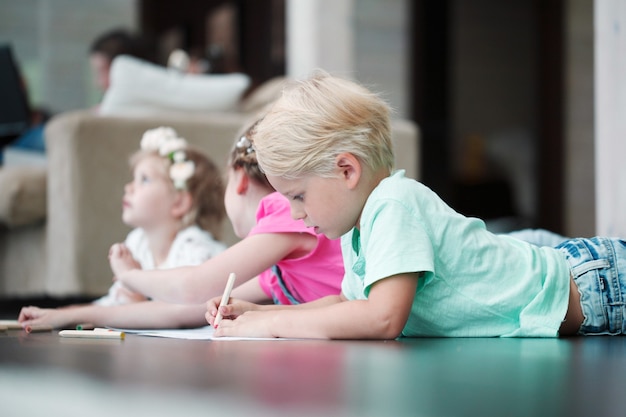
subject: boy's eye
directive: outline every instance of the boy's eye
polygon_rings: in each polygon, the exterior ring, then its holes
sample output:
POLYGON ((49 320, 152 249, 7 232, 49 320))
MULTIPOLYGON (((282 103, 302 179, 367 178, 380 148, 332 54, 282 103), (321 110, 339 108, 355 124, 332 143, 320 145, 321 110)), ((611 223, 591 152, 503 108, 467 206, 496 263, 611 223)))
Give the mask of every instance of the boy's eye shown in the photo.
POLYGON ((142 183, 146 183, 150 182, 150 178, 148 176, 144 175, 143 174, 140 178, 140 182, 142 183))
POLYGON ((303 201, 304 197, 303 194, 297 194, 299 195, 295 195, 291 198, 296 201, 301 201, 299 202, 303 201))

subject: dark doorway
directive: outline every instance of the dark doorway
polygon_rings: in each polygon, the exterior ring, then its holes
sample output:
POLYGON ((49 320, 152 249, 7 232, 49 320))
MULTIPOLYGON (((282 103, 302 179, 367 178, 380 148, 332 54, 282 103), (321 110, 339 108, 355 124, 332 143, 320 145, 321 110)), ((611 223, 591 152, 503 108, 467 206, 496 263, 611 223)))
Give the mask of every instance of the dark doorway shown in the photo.
MULTIPOLYGON (((459 106, 483 120, 483 127, 496 129, 510 121, 501 119, 502 111, 490 112, 488 106, 483 109, 481 100, 492 100, 498 94, 491 92, 491 97, 481 96, 480 88, 464 84, 471 76, 458 75, 462 64, 471 71, 481 71, 481 60, 470 55, 475 50, 491 54, 482 70, 492 71, 493 81, 483 74, 487 91, 498 88, 498 77, 513 77, 508 71, 521 71, 518 67, 498 61, 498 51, 505 51, 501 60, 513 58, 522 64, 527 89, 508 84, 524 93, 524 101, 504 100, 500 105, 516 107, 523 113, 525 141, 532 157, 532 168, 527 172, 532 192, 532 209, 532 215, 521 220, 519 227, 540 227, 562 233, 564 225, 562 220, 564 179, 563 168, 563 4, 562 0, 528 0, 511 4, 490 0, 475 2, 417 0, 411 3, 412 37, 412 114, 421 131, 421 179, 458 211, 486 219, 519 215, 519 198, 510 177, 494 175, 479 156, 486 139, 467 134, 459 139, 459 106), (466 43, 464 36, 469 28, 472 34, 496 33, 500 30, 507 30, 506 19, 520 19, 509 7, 516 7, 523 12, 523 24, 516 20, 522 38, 494 37, 492 49, 466 43), (472 91, 472 98, 463 102, 458 101, 463 89, 472 91), (470 21, 477 13, 481 19, 479 23, 470 21), (494 25, 494 31, 485 30, 485 25, 494 25), (467 58, 475 60, 468 68, 467 58), (479 155, 471 160, 472 152, 479 155)), ((516 154, 507 157, 515 161, 516 154)), ((506 152, 506 144, 499 147, 506 152)))

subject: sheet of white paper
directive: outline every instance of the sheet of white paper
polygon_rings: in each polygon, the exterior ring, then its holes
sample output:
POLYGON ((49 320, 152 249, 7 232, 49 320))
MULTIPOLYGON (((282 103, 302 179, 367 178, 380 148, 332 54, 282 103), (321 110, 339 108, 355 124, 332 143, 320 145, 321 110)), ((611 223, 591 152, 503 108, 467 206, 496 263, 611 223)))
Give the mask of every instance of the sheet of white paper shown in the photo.
POLYGON ((221 341, 244 340, 290 340, 285 338, 262 338, 240 337, 214 337, 214 328, 209 325, 204 327, 188 329, 135 329, 113 328, 111 329, 118 331, 122 331, 129 334, 135 334, 145 336, 171 338, 193 340, 210 340, 221 341))

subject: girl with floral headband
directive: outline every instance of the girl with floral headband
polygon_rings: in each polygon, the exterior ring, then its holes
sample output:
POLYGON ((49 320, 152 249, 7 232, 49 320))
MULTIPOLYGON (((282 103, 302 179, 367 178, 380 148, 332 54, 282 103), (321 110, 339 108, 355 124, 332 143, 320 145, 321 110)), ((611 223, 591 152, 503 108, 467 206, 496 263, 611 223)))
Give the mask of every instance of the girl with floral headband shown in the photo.
MULTIPOLYGON (((128 265, 140 270, 165 269, 199 264, 220 254, 227 247, 212 235, 211 231, 219 230, 225 214, 223 197, 224 189, 220 173, 215 164, 202 153, 187 146, 187 142, 178 136, 172 128, 162 127, 145 132, 141 141, 141 149, 129 158, 134 178, 124 188, 122 220, 134 228, 123 243, 116 243, 110 248, 109 261, 115 277, 125 271, 128 265)), ((148 300, 143 293, 130 290, 118 280, 111 287, 108 294, 96 300, 90 305, 50 310, 28 307, 22 309, 19 318, 23 325, 47 323, 58 327, 88 321, 96 325, 141 326, 151 327, 195 325, 202 321, 203 309, 195 310, 148 300)))
MULTIPOLYGON (((126 185, 123 201, 123 222, 136 228, 129 235, 125 243, 117 243, 110 248, 109 259, 114 275, 118 275, 120 265, 132 264, 148 271, 156 268, 165 269, 189 265, 196 265, 216 255, 225 249, 225 244, 216 241, 210 231, 219 229, 224 216, 223 187, 218 168, 202 153, 189 147, 184 139, 179 137, 171 127, 162 127, 145 132, 139 151, 131 157, 134 179, 126 185)), ((116 282, 107 296, 94 302, 105 305, 124 303, 129 294, 131 299, 144 298, 143 294, 133 293, 116 282)))

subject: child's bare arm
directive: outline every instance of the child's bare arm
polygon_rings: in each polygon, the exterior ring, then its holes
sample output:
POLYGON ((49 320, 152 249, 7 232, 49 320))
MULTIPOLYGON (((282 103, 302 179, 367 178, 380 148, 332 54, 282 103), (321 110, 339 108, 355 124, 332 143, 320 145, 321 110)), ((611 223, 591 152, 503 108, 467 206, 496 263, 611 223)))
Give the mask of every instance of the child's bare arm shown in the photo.
POLYGON ((147 297, 140 293, 133 291, 126 287, 122 285, 116 288, 115 299, 123 301, 120 304, 134 303, 148 300, 147 297))
POLYGON ((315 239, 311 235, 298 233, 269 233, 255 235, 246 238, 214 257, 197 266, 165 270, 143 271, 139 269, 134 269, 120 274, 117 278, 130 288, 158 300, 181 303, 204 303, 213 297, 221 296, 229 273, 233 272, 238 276, 234 286, 239 286, 288 256, 303 245, 303 239, 315 239))
POLYGON ((340 301, 326 304, 325 299, 318 300, 322 306, 318 308, 294 308, 271 311, 249 311, 233 320, 223 320, 216 332, 217 336, 283 337, 335 339, 392 339, 399 336, 409 317, 418 279, 418 273, 396 275, 382 280, 372 286, 367 300, 340 301))
POLYGON ((85 305, 72 308, 50 309, 43 309, 31 306, 22 308, 18 320, 22 326, 37 324, 47 324, 57 328, 72 327, 80 323, 89 323, 99 327, 142 328, 164 328, 197 327, 207 325, 204 319, 205 305, 189 305, 171 304, 154 301, 146 301, 130 304, 114 306, 85 305))
MULTIPOLYGON (((246 282, 245 282, 234 289, 231 294, 231 298, 243 300, 258 304, 265 304, 272 301, 261 287, 259 282, 259 278, 258 276, 246 282)), ((218 306, 221 299, 217 301, 218 306)))

